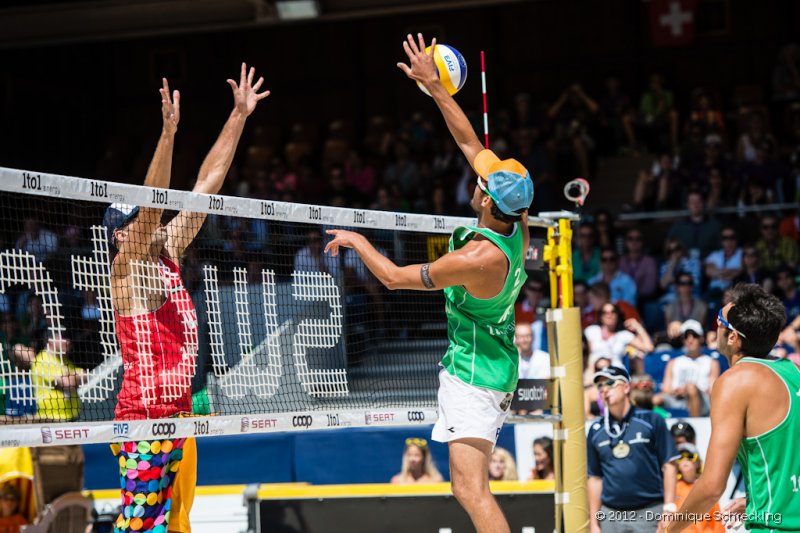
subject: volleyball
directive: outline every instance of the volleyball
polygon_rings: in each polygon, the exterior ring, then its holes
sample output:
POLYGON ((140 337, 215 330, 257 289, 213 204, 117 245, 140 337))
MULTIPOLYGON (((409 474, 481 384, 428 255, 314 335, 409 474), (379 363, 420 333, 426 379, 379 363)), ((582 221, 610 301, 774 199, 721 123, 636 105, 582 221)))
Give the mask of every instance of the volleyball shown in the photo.
MULTIPOLYGON (((463 86, 467 77, 467 65, 461 53, 451 46, 442 44, 437 44, 434 53, 434 60, 436 64, 440 80, 450 95, 456 94, 463 86)), ((420 89, 426 94, 430 95, 423 85, 417 82, 420 89)), ((430 45, 426 49, 426 53, 430 53, 430 45)))

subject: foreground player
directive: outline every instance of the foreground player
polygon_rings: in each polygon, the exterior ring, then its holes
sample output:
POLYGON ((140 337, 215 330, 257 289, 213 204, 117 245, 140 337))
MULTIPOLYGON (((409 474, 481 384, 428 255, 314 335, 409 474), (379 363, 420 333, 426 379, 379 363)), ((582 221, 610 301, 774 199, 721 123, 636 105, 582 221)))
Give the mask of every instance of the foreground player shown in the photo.
MULTIPOLYGON (((179 265, 185 251, 202 227, 207 214, 182 211, 165 226, 161 224, 162 209, 113 204, 106 212, 103 222, 109 237, 112 258, 111 293, 119 342, 124 365, 124 377, 114 416, 120 420, 163 418, 191 413, 191 380, 195 372, 197 352, 197 317, 190 295, 183 286, 179 265)), ((194 495, 196 472, 196 452, 194 439, 171 439, 165 424, 154 424, 152 433, 165 435, 165 440, 129 442, 111 445, 120 465, 123 511, 115 523, 115 532, 142 531, 186 533, 190 531, 188 516, 194 495)), ((242 64, 240 81, 227 80, 233 90, 234 108, 223 129, 200 169, 193 192, 215 194, 221 189, 247 118, 269 91, 258 94, 263 78, 252 84, 255 71, 242 64)), ((163 129, 145 180, 145 186, 169 188, 173 144, 180 117, 180 97, 177 90, 171 97, 167 81, 163 79, 162 98, 163 129)))
MULTIPOLYGON (((427 54, 421 33, 416 43, 410 34, 403 46, 412 65, 398 64, 407 76, 422 83, 438 105, 455 140, 479 176, 471 204, 478 217, 478 227, 458 227, 451 235, 448 253, 433 263, 399 267, 382 255, 361 234, 339 230, 327 231, 335 237, 325 248, 335 256, 341 247, 353 248, 373 274, 389 289, 444 290, 450 345, 441 363, 439 399, 439 418, 433 430, 433 440, 449 443, 452 492, 468 513, 478 533, 510 531, 508 524, 488 487, 488 466, 491 453, 509 408, 518 377, 518 356, 514 342, 514 303, 527 276, 523 267, 525 252, 528 247, 527 211, 533 199, 533 185, 527 170, 514 159, 500 161, 492 151, 483 149, 466 116, 439 81, 432 54, 427 54)), ((430 49, 435 50, 435 38, 430 49)))
MULTIPOLYGON (((800 456, 792 445, 800 434, 800 370, 790 359, 772 359, 769 355, 786 321, 784 307, 778 299, 754 284, 739 284, 732 290, 731 302, 721 309, 718 316, 718 349, 729 361, 731 368, 716 380, 712 393, 711 404, 712 429, 703 476, 696 483, 666 531, 672 533, 682 531, 709 510, 723 494, 737 451, 748 493, 744 519, 746 529, 777 531, 800 531, 800 456)), ((744 510, 734 504, 733 508, 737 513, 744 510)))

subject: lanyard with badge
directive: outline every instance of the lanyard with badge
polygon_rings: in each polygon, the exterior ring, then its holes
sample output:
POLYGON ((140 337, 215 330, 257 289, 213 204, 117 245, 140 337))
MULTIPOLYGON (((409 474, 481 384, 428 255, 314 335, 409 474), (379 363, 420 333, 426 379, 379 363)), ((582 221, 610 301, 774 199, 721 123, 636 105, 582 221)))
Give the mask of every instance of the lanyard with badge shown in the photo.
POLYGON ((621 426, 615 423, 615 426, 618 431, 612 433, 611 428, 608 409, 606 409, 604 416, 604 428, 606 432, 612 440, 615 438, 620 438, 620 441, 612 447, 612 453, 615 458, 622 459, 628 456, 630 452, 630 447, 622 438, 628 426, 628 421, 623 422, 621 426))

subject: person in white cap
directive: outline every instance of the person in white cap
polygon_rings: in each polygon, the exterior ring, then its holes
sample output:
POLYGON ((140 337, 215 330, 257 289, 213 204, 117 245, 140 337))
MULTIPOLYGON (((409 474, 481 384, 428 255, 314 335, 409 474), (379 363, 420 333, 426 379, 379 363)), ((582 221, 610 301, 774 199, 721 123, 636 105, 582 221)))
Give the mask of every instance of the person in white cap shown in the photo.
POLYGON ((684 345, 685 353, 669 362, 666 368, 660 394, 654 397, 654 404, 663 406, 669 409, 687 409, 690 417, 707 416, 710 411, 710 394, 715 380, 719 377, 720 371, 719 362, 702 352, 704 331, 701 325, 698 321, 690 319, 681 324, 680 332, 684 345))

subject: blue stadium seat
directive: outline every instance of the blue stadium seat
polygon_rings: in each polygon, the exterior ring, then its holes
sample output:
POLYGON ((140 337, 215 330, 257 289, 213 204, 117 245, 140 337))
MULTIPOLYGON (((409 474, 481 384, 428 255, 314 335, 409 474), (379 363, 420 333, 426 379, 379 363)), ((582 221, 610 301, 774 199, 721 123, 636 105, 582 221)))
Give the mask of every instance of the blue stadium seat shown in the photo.
POLYGON ((667 364, 669 360, 680 355, 683 350, 664 350, 653 352, 645 356, 644 361, 644 372, 652 377, 656 385, 657 390, 659 390, 667 364))

